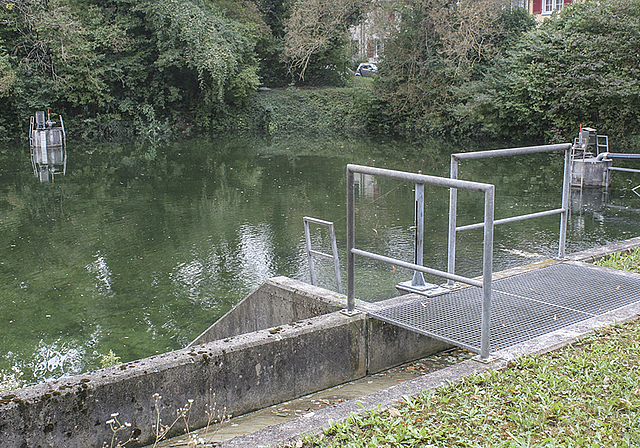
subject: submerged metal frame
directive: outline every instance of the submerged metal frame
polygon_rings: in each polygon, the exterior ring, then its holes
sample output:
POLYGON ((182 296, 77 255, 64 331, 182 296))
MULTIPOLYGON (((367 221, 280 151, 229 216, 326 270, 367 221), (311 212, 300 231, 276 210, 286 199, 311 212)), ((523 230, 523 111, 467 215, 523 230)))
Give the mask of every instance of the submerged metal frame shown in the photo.
POLYGON ((342 286, 337 246, 334 227, 335 223, 315 218, 307 217, 303 217, 304 228, 307 252, 310 271, 311 283, 312 285, 317 286, 317 281, 315 273, 314 261, 313 256, 318 256, 322 258, 333 260, 338 291, 338 293, 342 294, 342 286), (313 250, 311 244, 310 230, 309 223, 327 226, 329 229, 332 247, 332 255, 327 254, 322 252, 313 250))
POLYGON ((483 294, 481 328, 481 358, 487 358, 490 352, 489 343, 493 246, 494 214, 495 186, 491 184, 403 172, 399 171, 348 164, 346 169, 347 173, 347 308, 344 313, 350 315, 355 314, 355 255, 357 255, 421 272, 482 288, 483 294), (483 273, 481 281, 438 270, 369 252, 355 248, 355 173, 390 178, 422 185, 429 185, 484 193, 484 222, 483 273))
MULTIPOLYGON (((504 224, 546 216, 560 214, 560 223, 558 257, 561 259, 565 258, 566 235, 569 204, 570 182, 571 172, 570 159, 571 143, 525 147, 461 153, 451 154, 450 179, 458 179, 459 171, 459 162, 463 160, 470 160, 509 156, 514 156, 545 152, 564 151, 564 169, 561 208, 523 215, 519 215, 494 221, 492 225, 504 224)), ((456 238, 457 232, 485 227, 487 222, 461 226, 457 227, 457 188, 450 188, 448 248, 448 265, 447 270, 449 274, 455 274, 456 238)), ((453 282, 451 278, 446 285, 453 286, 453 282)))

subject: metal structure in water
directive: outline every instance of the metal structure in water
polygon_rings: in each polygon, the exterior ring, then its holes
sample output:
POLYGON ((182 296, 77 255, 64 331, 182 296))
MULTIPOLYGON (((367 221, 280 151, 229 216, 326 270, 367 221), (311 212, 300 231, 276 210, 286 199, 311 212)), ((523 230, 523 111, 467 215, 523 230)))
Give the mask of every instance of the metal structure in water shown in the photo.
MULTIPOLYGON (((580 129, 579 135, 574 141, 571 152, 571 187, 581 189, 588 188, 609 188, 611 184, 611 172, 618 171, 640 173, 640 169, 613 167, 613 160, 640 160, 640 154, 618 153, 609 152, 608 135, 598 135, 594 128, 585 127, 580 129)), ((638 191, 640 184, 631 190, 640 197, 638 191)))
POLYGON ((56 174, 61 173, 66 174, 67 157, 66 142, 66 133, 62 116, 58 115, 60 123, 51 120, 50 112, 47 109, 46 116, 44 111, 38 111, 30 120, 29 137, 32 167, 35 175, 39 178, 40 182, 53 182, 56 174))

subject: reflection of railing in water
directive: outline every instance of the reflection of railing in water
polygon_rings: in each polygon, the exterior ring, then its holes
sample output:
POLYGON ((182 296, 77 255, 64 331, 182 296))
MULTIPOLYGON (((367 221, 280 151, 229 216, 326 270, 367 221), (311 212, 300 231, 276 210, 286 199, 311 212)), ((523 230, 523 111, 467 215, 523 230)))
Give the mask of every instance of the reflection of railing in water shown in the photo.
POLYGON ((66 135, 62 116, 59 115, 60 125, 56 126, 56 122, 51 121, 49 112, 45 121, 45 111, 38 111, 30 120, 30 128, 29 135, 32 167, 35 174, 41 182, 48 182, 54 180, 55 174, 59 173, 66 174, 67 155, 66 146, 66 135))

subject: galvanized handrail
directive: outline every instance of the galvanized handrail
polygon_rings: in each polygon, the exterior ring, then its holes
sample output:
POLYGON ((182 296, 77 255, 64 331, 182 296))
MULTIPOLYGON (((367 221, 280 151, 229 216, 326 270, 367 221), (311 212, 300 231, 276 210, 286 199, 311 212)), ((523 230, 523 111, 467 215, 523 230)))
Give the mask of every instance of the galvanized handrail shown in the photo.
POLYGON ((333 260, 336 278, 338 293, 342 294, 342 287, 338 254, 334 226, 333 222, 331 222, 315 218, 307 217, 303 217, 304 228, 307 251, 311 280, 311 284, 315 286, 317 282, 315 272, 313 256, 318 256, 322 258, 333 260), (311 244, 310 230, 309 223, 312 223, 329 227, 332 249, 332 255, 327 254, 322 252, 313 250, 311 244))
POLYGON ((493 243, 494 198, 495 190, 494 185, 484 183, 445 178, 349 164, 347 168, 347 282, 347 308, 344 312, 349 315, 355 313, 355 254, 379 261, 396 265, 476 286, 482 287, 483 295, 481 331, 481 358, 489 357, 489 336, 490 322, 493 243), (429 185, 484 193, 485 200, 484 213, 484 234, 483 271, 482 282, 472 279, 410 263, 355 248, 355 184, 354 177, 355 173, 391 178, 421 185, 429 185))
MULTIPOLYGON (((495 220, 492 225, 503 224, 557 214, 561 214, 560 223, 558 258, 565 258, 566 235, 569 200, 570 178, 570 152, 572 147, 571 143, 502 149, 451 154, 450 179, 458 179, 459 162, 463 160, 469 160, 521 155, 546 152, 565 151, 563 183, 561 208, 495 220)), ((480 223, 457 227, 457 188, 450 188, 449 228, 448 241, 448 274, 455 274, 455 257, 457 232, 485 227, 485 223, 480 223)), ((453 283, 450 279, 448 283, 450 287, 453 283)))

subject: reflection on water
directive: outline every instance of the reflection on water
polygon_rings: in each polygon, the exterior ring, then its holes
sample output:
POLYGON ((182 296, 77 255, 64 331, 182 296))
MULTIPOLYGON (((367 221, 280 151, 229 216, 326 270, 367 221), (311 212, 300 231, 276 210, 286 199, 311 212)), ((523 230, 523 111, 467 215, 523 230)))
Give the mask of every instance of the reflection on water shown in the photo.
MULTIPOLYGON (((0 348, 0 372, 19 374, 29 382, 98 368, 100 357, 112 350, 123 362, 184 346, 262 282, 271 276, 284 275, 309 282, 302 217, 310 216, 334 222, 344 281, 346 277, 345 165, 351 163, 448 176, 449 154, 460 150, 442 145, 414 146, 400 142, 324 141, 276 142, 202 139, 154 147, 122 146, 86 147, 75 150, 67 175, 55 184, 38 182, 30 172, 25 151, 0 150, 0 348)), ((412 261, 414 238, 414 185, 363 175, 358 181, 356 245, 362 249, 412 261)), ((559 207, 562 158, 545 155, 529 160, 510 160, 462 165, 463 178, 496 184, 496 219, 559 207)), ((615 177, 608 201, 595 209, 572 206, 567 247, 568 253, 638 235, 640 199, 630 191, 623 177, 615 177)), ((494 267, 497 271, 557 254, 558 220, 557 216, 496 227, 494 267)), ((448 190, 428 187, 425 193, 425 265, 446 271, 448 190)), ((359 300, 379 300, 396 294, 394 284, 411 279, 411 272, 357 257, 356 289, 359 300)), ((476 276, 481 270, 482 231, 471 231, 459 236, 457 270, 461 275, 476 276)), ((481 220, 483 205, 477 196, 459 194, 459 225, 481 220)), ((335 289, 334 265, 330 260, 315 260, 318 285, 335 289)), ((313 231, 313 247, 330 248, 329 232, 313 231)), ((435 284, 441 280, 425 278, 435 284)))
POLYGON ((90 272, 95 275, 96 281, 95 288, 102 294, 111 294, 111 273, 107 264, 105 257, 98 252, 95 256, 96 260, 85 267, 90 272))
POLYGON ((239 228, 239 237, 240 241, 238 257, 240 264, 240 281, 250 287, 254 288, 260 285, 264 279, 275 276, 274 263, 275 256, 269 224, 262 223, 257 226, 244 225, 239 228))
POLYGON ((57 147, 31 147, 31 159, 33 171, 40 181, 44 183, 55 181, 55 175, 60 173, 64 175, 66 174, 67 159, 67 151, 66 147, 59 146, 57 147))

